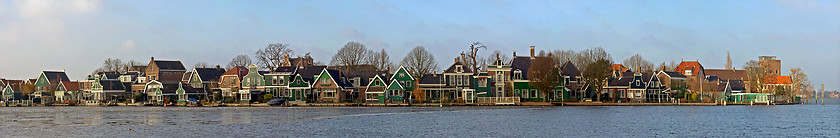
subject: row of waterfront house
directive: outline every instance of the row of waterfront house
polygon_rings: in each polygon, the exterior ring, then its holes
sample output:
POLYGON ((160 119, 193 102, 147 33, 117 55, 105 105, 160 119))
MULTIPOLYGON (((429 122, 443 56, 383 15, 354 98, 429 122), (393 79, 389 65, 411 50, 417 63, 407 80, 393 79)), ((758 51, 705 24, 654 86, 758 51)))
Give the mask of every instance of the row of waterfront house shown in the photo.
MULTIPOLYGON (((535 58, 533 45, 529 56, 519 56, 514 52, 510 61, 497 60, 487 65, 485 69, 475 72, 456 58, 454 63, 441 72, 420 75, 416 75, 401 66, 395 69, 380 69, 367 65, 361 65, 356 67, 324 66, 315 65, 309 56, 293 58, 286 55, 282 67, 271 69, 260 68, 256 65, 238 66, 226 69, 219 67, 186 69, 181 61, 151 58, 147 65, 133 66, 125 72, 99 72, 82 80, 70 80, 64 71, 42 71, 36 79, 19 80, 1 79, 2 102, 7 105, 35 103, 42 104, 102 104, 118 102, 164 104, 203 101, 215 101, 221 103, 245 103, 264 102, 270 99, 283 98, 292 104, 305 103, 344 103, 348 102, 365 103, 447 102, 512 104, 529 101, 591 101, 597 99, 606 102, 685 102, 677 99, 706 99, 701 101, 757 102, 772 102, 773 93, 756 93, 747 85, 747 71, 734 69, 706 69, 697 61, 682 61, 676 68, 670 69, 663 68, 647 72, 635 71, 620 64, 615 64, 611 67, 612 75, 603 87, 600 98, 596 98, 597 92, 582 79, 586 78, 570 60, 555 66, 560 75, 559 85, 545 96, 529 84, 528 72, 535 58)), ((770 68, 774 73, 763 85, 790 87, 790 77, 780 75, 780 61, 771 56, 763 56, 758 60, 771 64, 770 68)))

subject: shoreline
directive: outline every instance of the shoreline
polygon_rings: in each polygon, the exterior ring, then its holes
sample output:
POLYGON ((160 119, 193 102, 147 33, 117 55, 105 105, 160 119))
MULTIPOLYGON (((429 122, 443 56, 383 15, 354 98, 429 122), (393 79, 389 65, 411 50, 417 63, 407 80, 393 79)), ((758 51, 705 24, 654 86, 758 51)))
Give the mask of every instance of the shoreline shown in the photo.
POLYGON ((8 106, 4 105, 0 106, 1 107, 36 107, 59 106, 75 106, 98 107, 181 107, 436 107, 469 106, 550 106, 629 106, 725 106, 729 105, 738 106, 760 106, 783 105, 795 105, 800 103, 781 104, 771 103, 689 103, 613 103, 591 102, 520 102, 522 103, 510 104, 476 103, 426 103, 404 104, 393 104, 371 103, 310 103, 290 104, 273 106, 265 103, 253 104, 220 104, 198 105, 158 105, 128 104, 121 103, 114 105, 71 105, 63 104, 45 105, 41 104, 25 105, 12 105, 8 106))

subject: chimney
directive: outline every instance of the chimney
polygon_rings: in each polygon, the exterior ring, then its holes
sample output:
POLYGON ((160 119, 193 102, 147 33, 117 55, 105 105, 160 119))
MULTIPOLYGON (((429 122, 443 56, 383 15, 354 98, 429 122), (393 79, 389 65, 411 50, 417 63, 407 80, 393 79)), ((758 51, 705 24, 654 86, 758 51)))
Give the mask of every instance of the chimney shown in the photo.
POLYGON ((530 57, 533 58, 535 57, 535 46, 530 46, 530 57))
POLYGON ((216 65, 216 69, 219 69, 220 67, 220 65, 216 65))
POLYGON ((459 61, 459 57, 455 57, 454 59, 454 63, 457 63, 459 61))
MULTIPOLYGON (((513 51, 513 57, 516 57, 516 51, 513 51)), ((498 60, 498 55, 497 58, 498 60)))
POLYGON ((154 61, 154 57, 152 55, 151 60, 154 61))

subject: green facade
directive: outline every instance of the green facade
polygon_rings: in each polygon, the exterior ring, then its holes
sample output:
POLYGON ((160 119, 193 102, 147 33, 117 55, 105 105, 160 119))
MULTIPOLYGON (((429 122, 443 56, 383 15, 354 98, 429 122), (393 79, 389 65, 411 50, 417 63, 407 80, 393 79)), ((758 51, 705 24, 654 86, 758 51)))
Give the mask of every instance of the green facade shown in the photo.
MULTIPOLYGON (((512 92, 513 90, 514 95, 517 95, 522 98, 522 101, 543 101, 544 97, 542 93, 537 89, 531 86, 528 81, 520 81, 516 82, 517 81, 513 82, 513 87, 512 92)), ((560 82, 561 86, 555 87, 553 92, 556 97, 552 98, 555 100, 565 100, 569 99, 570 92, 565 89, 565 86, 561 85, 564 84, 560 82), (558 97, 561 96, 563 97, 558 97)))
POLYGON ((416 85, 414 84, 415 78, 412 77, 412 73, 411 75, 405 68, 401 66, 395 73, 391 78, 391 80, 395 80, 399 82, 406 91, 413 91, 413 90, 416 85))
POLYGON ((38 79, 36 80, 35 85, 37 87, 46 87, 50 86, 50 83, 48 79, 45 75, 44 73, 41 73, 38 79))
POLYGON ((385 94, 380 96, 380 98, 379 98, 382 104, 386 99, 386 98, 391 101, 403 101, 405 97, 405 93, 406 89, 397 82, 399 81, 394 80, 387 86, 385 94))
POLYGON ((260 76, 257 66, 252 64, 253 65, 249 65, 249 73, 245 76, 243 77, 242 84, 242 88, 247 88, 254 87, 265 86, 264 82, 265 80, 261 74, 260 76))
POLYGON ((488 73, 478 73, 480 74, 472 78, 472 82, 471 89, 475 90, 476 97, 491 97, 492 89, 492 79, 486 74, 488 73), (482 83, 481 79, 485 79, 482 83), (482 93, 484 94, 479 94, 482 93))
POLYGON ((288 96, 282 97, 288 101, 307 101, 308 97, 306 96, 311 92, 310 83, 303 81, 302 77, 298 74, 292 81, 288 83, 289 93, 291 93, 286 95, 288 96))

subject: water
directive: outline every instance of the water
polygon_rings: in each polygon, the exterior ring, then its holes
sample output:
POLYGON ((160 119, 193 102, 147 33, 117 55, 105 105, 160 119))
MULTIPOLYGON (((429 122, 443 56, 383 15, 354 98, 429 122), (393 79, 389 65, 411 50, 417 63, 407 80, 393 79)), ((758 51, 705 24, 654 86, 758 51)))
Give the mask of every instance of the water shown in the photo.
POLYGON ((0 133, 4 137, 299 137, 449 137, 647 137, 840 137, 840 105, 838 100, 828 100, 826 105, 742 106, 649 106, 627 107, 386 107, 270 107, 248 108, 233 107, 215 108, 150 107, 0 107, 0 133))

